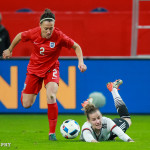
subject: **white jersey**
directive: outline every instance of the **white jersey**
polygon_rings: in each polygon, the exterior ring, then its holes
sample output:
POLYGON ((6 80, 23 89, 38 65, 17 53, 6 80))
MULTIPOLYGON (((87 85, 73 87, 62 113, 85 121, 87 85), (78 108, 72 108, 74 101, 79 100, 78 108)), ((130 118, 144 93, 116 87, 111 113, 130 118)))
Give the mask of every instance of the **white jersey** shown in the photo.
POLYGON ((83 134, 84 130, 89 130, 94 138, 95 140, 100 141, 104 141, 108 140, 110 136, 110 132, 116 125, 112 120, 106 117, 102 117, 102 126, 101 130, 100 135, 96 135, 96 134, 92 128, 91 124, 87 121, 87 123, 86 121, 82 127, 81 135, 80 139, 83 140, 84 140, 83 134))
POLYGON ((115 134, 121 139, 124 141, 127 141, 130 137, 123 132, 120 127, 116 126, 116 125, 111 119, 106 117, 102 117, 102 127, 99 135, 96 134, 92 128, 91 124, 88 121, 83 124, 81 134, 80 139, 87 142, 91 142, 92 140, 101 141, 107 141, 109 139, 111 131, 115 134))

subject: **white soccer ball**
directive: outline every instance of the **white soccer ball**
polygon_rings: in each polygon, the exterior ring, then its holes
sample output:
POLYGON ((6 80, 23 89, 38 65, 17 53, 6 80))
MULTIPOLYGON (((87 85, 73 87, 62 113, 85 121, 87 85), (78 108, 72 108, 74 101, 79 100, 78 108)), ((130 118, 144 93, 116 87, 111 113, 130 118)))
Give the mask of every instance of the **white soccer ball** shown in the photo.
POLYGON ((70 119, 66 120, 65 120, 62 124, 60 128, 60 131, 63 137, 65 137, 67 139, 71 139, 75 138, 79 135, 80 131, 80 127, 78 123, 74 120, 70 119))
POLYGON ((106 99, 104 95, 100 92, 92 92, 89 96, 89 103, 93 104, 93 106, 94 104, 96 108, 100 108, 104 106, 106 103, 106 99))

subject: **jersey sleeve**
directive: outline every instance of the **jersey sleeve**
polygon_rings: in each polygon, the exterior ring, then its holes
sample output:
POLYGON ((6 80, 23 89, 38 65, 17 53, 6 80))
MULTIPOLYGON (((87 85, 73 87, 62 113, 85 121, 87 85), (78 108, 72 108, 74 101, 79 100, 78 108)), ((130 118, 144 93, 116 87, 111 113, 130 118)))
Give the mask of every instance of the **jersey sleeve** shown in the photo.
POLYGON ((82 127, 81 134, 81 138, 80 136, 81 140, 82 140, 86 142, 92 142, 92 140, 96 140, 94 136, 93 135, 93 134, 90 123, 86 122, 85 122, 82 127))
POLYGON ((62 39, 61 40, 62 46, 67 48, 70 49, 73 47, 74 43, 74 42, 71 38, 66 35, 62 33, 62 39))
POLYGON ((116 127, 116 124, 109 118, 107 118, 107 128, 110 132, 111 131, 116 127))
POLYGON ((92 132, 88 129, 86 129, 82 131, 83 133, 83 139, 87 142, 92 142, 92 140, 95 140, 91 133, 92 132))
POLYGON ((31 40, 31 30, 27 30, 29 31, 25 31, 21 33, 21 40, 24 42, 31 40))

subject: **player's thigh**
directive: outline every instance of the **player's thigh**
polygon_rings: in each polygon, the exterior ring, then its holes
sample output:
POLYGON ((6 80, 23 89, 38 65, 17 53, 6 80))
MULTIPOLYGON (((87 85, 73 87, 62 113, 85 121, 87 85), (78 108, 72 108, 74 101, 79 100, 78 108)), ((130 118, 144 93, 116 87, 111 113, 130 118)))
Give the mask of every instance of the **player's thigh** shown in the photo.
POLYGON ((127 121, 129 125, 130 128, 131 124, 132 123, 130 118, 122 118, 127 121))
POLYGON ((59 65, 54 65, 46 74, 45 79, 44 77, 44 82, 46 89, 47 99, 48 103, 55 103, 56 101, 56 94, 58 90, 59 80, 59 65))
POLYGON ((51 104, 56 102, 56 96, 58 89, 58 84, 54 82, 50 82, 46 84, 46 88, 47 100, 48 103, 51 104))
POLYGON ((27 74, 25 82, 23 92, 22 90, 23 94, 23 101, 28 102, 26 101, 33 102, 34 102, 37 94, 38 94, 42 86, 43 78, 37 77, 39 76, 27 74))
POLYGON ((37 95, 35 94, 27 94, 23 93, 23 105, 29 106, 32 105, 35 101, 37 95))
POLYGON ((46 84, 46 90, 48 94, 49 92, 52 93, 56 94, 58 90, 58 84, 54 82, 50 82, 46 84))
POLYGON ((125 119, 121 118, 116 118, 112 120, 116 123, 117 127, 118 126, 124 131, 122 132, 127 132, 125 131, 129 128, 129 124, 128 123, 125 119))

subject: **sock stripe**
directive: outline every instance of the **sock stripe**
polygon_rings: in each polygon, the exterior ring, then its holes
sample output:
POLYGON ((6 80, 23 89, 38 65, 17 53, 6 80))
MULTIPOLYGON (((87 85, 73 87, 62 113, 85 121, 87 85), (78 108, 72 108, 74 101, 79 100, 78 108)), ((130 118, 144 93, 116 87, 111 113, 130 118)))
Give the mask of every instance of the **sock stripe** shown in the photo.
POLYGON ((121 105, 125 105, 125 104, 121 98, 120 97, 116 97, 114 100, 116 108, 117 107, 121 105))
POLYGON ((129 116, 121 116, 121 118, 132 118, 129 116))
POLYGON ((114 99, 114 103, 118 113, 121 118, 123 115, 124 119, 126 115, 127 117, 125 118, 129 118, 130 116, 127 108, 124 102, 119 94, 117 89, 113 89, 112 92, 111 92, 114 99))

